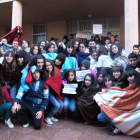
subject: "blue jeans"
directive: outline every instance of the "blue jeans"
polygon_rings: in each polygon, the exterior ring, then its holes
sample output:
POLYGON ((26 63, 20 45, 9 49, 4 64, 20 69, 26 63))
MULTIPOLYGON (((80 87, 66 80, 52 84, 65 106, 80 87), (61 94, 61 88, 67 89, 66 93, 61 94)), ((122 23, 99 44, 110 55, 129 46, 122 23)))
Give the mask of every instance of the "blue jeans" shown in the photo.
POLYGON ((64 100, 64 105, 63 110, 66 111, 70 110, 70 112, 74 112, 75 111, 77 107, 75 106, 76 100, 75 98, 69 99, 68 97, 64 97, 65 101, 64 100))
POLYGON ((53 105, 55 107, 52 107, 47 116, 47 118, 51 118, 52 117, 56 114, 61 110, 62 110, 63 106, 63 101, 61 100, 56 100, 56 99, 51 93, 49 96, 49 100, 53 105))
POLYGON ((5 103, 1 105, 0 108, 0 115, 1 115, 5 114, 5 118, 6 122, 9 118, 11 118, 12 113, 11 112, 12 103, 5 103))
MULTIPOLYGON (((10 95, 12 100, 15 101, 15 100, 17 93, 17 84, 14 84, 10 89, 10 95)), ((10 82, 5 81, 6 85, 10 82)))
POLYGON ((101 112, 102 113, 98 114, 97 119, 102 122, 106 123, 110 123, 115 129, 116 127, 108 116, 101 110, 101 112))

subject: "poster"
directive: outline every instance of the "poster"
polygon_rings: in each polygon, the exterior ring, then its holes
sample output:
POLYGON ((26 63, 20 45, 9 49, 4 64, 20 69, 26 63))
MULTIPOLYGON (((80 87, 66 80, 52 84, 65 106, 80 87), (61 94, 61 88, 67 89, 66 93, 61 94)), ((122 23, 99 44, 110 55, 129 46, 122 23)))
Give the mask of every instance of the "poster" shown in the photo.
POLYGON ((102 24, 93 24, 93 33, 96 34, 102 34, 103 32, 102 28, 102 24))

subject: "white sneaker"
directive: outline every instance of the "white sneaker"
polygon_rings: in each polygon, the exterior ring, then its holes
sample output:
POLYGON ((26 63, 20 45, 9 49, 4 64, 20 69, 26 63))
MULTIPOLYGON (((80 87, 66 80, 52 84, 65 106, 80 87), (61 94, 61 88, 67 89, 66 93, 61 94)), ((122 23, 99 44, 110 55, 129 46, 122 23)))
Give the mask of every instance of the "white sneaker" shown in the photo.
POLYGON ((6 125, 10 128, 14 128, 14 126, 10 119, 10 118, 6 121, 5 119, 5 125, 6 125))
POLYGON ((56 122, 59 120, 53 117, 49 118, 52 120, 50 121, 56 122))
POLYGON ((45 121, 46 123, 50 125, 53 124, 53 123, 50 118, 46 118, 45 121))
POLYGON ((29 126, 29 121, 27 124, 23 124, 24 129, 25 128, 29 126))

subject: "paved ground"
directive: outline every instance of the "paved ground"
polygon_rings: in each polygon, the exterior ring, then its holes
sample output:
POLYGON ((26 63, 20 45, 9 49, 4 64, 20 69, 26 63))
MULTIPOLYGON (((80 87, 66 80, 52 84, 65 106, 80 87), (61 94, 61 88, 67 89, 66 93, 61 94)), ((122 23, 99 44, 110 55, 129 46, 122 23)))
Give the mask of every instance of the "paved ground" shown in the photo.
POLYGON ((20 125, 16 123, 15 126, 15 128, 11 129, 10 129, 6 126, 5 126, 3 121, 0 121, 0 140, 139 140, 139 138, 132 137, 124 135, 110 136, 106 133, 110 130, 110 127, 109 126, 103 127, 95 127, 88 125, 84 125, 83 122, 77 122, 71 119, 67 120, 62 119, 64 118, 59 118, 59 121, 50 126, 47 126, 44 122, 44 125, 42 129, 40 130, 35 130, 31 124, 28 128, 24 128, 20 125))

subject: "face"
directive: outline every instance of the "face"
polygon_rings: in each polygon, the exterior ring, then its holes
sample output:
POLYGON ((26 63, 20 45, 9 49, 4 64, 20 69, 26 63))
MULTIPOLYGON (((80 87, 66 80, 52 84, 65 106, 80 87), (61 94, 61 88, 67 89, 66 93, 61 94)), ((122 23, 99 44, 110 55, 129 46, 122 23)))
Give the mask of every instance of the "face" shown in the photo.
POLYGON ((135 67, 138 63, 138 59, 136 58, 130 58, 129 60, 131 65, 135 67))
POLYGON ((89 44, 90 48, 93 49, 95 48, 96 44, 94 41, 90 41, 89 44))
POLYGON ((18 51, 22 50, 21 46, 18 46, 17 51, 18 51))
POLYGON ((10 52, 10 54, 6 56, 6 61, 7 63, 11 63, 13 60, 13 56, 11 54, 10 52))
POLYGON ((28 48, 28 44, 25 40, 24 42, 23 40, 22 45, 24 48, 28 48))
POLYGON ((68 49, 67 47, 67 52, 70 53, 72 53, 73 49, 74 48, 70 47, 68 49))
POLYGON ((85 44, 80 44, 79 49, 80 52, 84 52, 86 49, 87 48, 83 45, 85 44))
POLYGON ((119 79, 120 75, 121 77, 121 72, 119 71, 113 71, 113 75, 115 79, 119 79))
POLYGON ((92 54, 92 58, 96 60, 97 60, 98 57, 96 52, 92 54))
POLYGON ((87 70, 86 66, 83 64, 81 66, 81 70, 87 70))
POLYGON ((111 34, 110 34, 107 35, 109 39, 111 36, 111 34))
POLYGON ((43 40, 40 45, 41 45, 45 46, 45 42, 43 40))
POLYGON ((42 46, 40 46, 41 52, 42 54, 44 51, 44 47, 42 46))
POLYGON ((136 55, 137 54, 139 53, 139 48, 134 48, 133 51, 136 55))
POLYGON ((53 53, 55 48, 54 45, 51 45, 49 49, 48 48, 49 53, 53 53))
POLYGON ((92 82, 91 77, 87 76, 85 78, 85 84, 86 86, 90 86, 92 82))
POLYGON ((107 88, 112 86, 112 81, 108 79, 105 81, 105 84, 107 88))
POLYGON ((111 44, 108 44, 107 47, 107 48, 110 53, 110 50, 111 44))
POLYGON ((68 80, 71 81, 75 80, 74 79, 74 73, 73 72, 69 72, 68 80))
POLYGON ((132 76, 128 76, 127 79, 128 80, 130 84, 134 84, 135 76, 133 74, 132 76))
POLYGON ((114 54, 118 53, 118 47, 115 45, 112 46, 112 51, 114 54))
POLYGON ((33 51, 34 56, 35 55, 38 54, 38 47, 36 46, 34 46, 33 51))
POLYGON ((111 40, 106 40, 105 42, 106 46, 110 41, 111 40))
POLYGON ((46 70, 50 73, 51 73, 53 68, 50 62, 46 62, 45 64, 46 68, 46 70))
POLYGON ((21 63, 19 64, 23 63, 24 58, 22 57, 23 58, 19 58, 21 57, 17 58, 18 63, 21 63))
POLYGON ((2 39, 2 42, 6 44, 7 44, 7 39, 2 39))
POLYGON ((39 71, 35 71, 33 74, 33 78, 34 80, 38 80, 40 77, 40 72, 39 71))
POLYGON ((13 48, 16 49, 17 49, 19 45, 17 41, 14 41, 13 44, 13 48))
POLYGON ((76 41, 74 45, 74 49, 76 50, 78 48, 79 42, 76 41))
POLYGON ((98 53, 100 46, 99 45, 96 45, 96 50, 98 53))
POLYGON ((103 75, 101 74, 100 73, 97 79, 99 83, 103 81, 103 75))
POLYGON ((42 71, 44 64, 44 60, 42 59, 37 59, 37 65, 42 71))
POLYGON ((59 66, 59 64, 60 66, 62 62, 60 60, 56 59, 55 60, 55 64, 59 66))
POLYGON ((114 42, 114 36, 111 36, 111 42, 114 42))

